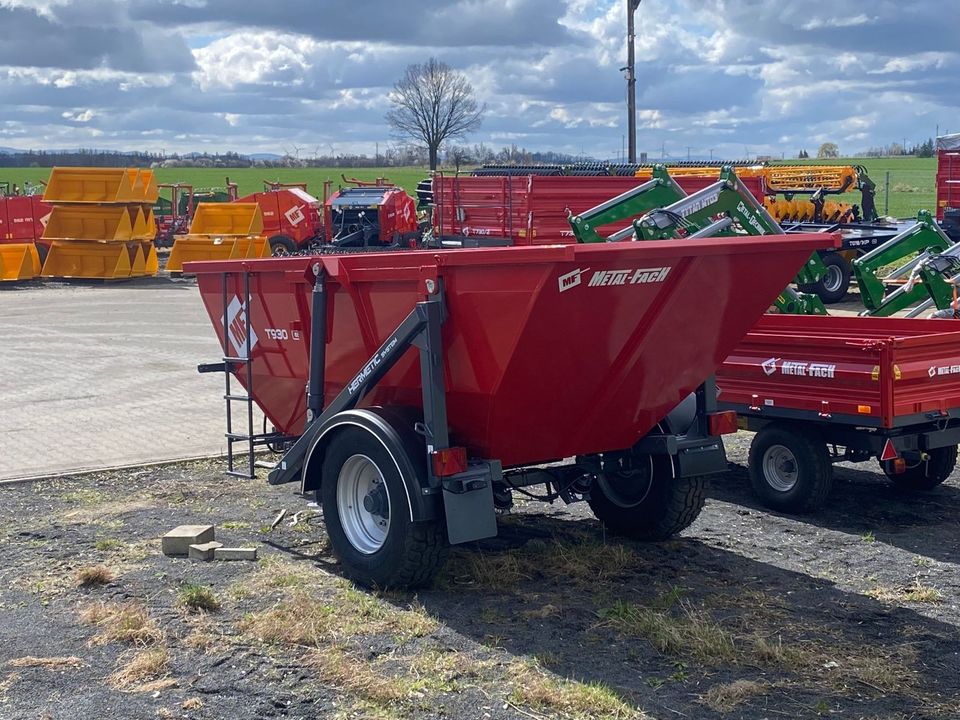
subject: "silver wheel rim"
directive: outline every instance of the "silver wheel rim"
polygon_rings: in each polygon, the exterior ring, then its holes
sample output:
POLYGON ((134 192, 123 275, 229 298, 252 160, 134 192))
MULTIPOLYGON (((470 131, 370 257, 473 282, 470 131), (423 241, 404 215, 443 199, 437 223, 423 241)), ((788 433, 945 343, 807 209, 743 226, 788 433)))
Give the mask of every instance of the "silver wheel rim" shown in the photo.
POLYGON ((366 456, 357 454, 347 459, 341 468, 337 482, 337 509, 343 531, 351 545, 358 551, 364 554, 374 554, 384 545, 389 529, 390 503, 382 475, 374 462, 366 456), (379 513, 371 512, 363 502, 368 496, 382 494, 386 517, 379 513))
POLYGON ((837 292, 840 290, 843 280, 843 274, 840 268, 835 265, 828 265, 822 281, 824 287, 827 291, 832 293, 837 292))
POLYGON ((769 447, 764 453, 762 461, 762 466, 765 479, 770 487, 780 492, 787 492, 794 488, 798 480, 799 475, 795 456, 790 449, 782 445, 777 444, 769 447))

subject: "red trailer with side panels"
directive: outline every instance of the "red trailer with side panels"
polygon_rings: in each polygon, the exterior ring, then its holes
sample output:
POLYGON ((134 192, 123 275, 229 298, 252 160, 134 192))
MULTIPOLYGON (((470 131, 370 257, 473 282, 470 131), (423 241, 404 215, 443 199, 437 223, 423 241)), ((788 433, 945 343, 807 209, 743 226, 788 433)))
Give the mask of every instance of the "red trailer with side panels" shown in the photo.
MULTIPOLYGON (((468 243, 530 245, 576 242, 567 220, 567 210, 578 215, 642 184, 636 177, 606 176, 519 175, 489 176, 445 176, 438 173, 432 179, 434 234, 442 238, 462 238, 468 243)), ((674 179, 688 195, 716 182, 716 177, 678 175, 674 179)), ((765 186, 762 177, 745 177, 740 180, 759 201, 763 203, 765 186)), ((609 235, 621 227, 608 226, 600 229, 600 234, 609 235)))
POLYGON ((927 491, 945 480, 954 469, 960 437, 960 334, 948 321, 862 317, 765 315, 717 370, 720 408, 737 411, 742 428, 757 432, 749 456, 749 472, 754 490, 767 507, 790 512, 812 511, 824 503, 832 485, 832 463, 878 460, 884 473, 900 488, 927 491))
POLYGON ((303 492, 317 492, 332 545, 347 573, 362 582, 383 586, 411 586, 427 581, 441 564, 446 546, 496 535, 495 509, 509 507, 513 492, 544 485, 543 500, 586 501, 610 530, 641 539, 665 538, 693 522, 703 504, 703 476, 726 470, 720 434, 736 430, 735 414, 716 412, 716 392, 710 376, 814 250, 833 239, 822 234, 426 251, 366 252, 187 264, 221 342, 223 359, 200 370, 224 372, 229 472, 253 477, 255 446, 287 443, 285 453, 268 477, 271 483, 299 482, 303 492), (255 402, 278 432, 257 434, 252 423, 255 402), (234 443, 248 451, 245 472, 235 466, 234 443), (244 412, 230 412, 231 403, 242 403, 244 412), (239 416, 247 430, 232 425, 239 416))
POLYGON ((47 218, 52 210, 52 206, 42 202, 42 195, 15 195, 13 196, 0 196, 0 242, 17 244, 26 243, 36 243, 41 257, 45 257, 49 243, 41 240, 47 218))
POLYGON ((955 242, 960 242, 960 133, 937 137, 936 212, 936 219, 955 242))

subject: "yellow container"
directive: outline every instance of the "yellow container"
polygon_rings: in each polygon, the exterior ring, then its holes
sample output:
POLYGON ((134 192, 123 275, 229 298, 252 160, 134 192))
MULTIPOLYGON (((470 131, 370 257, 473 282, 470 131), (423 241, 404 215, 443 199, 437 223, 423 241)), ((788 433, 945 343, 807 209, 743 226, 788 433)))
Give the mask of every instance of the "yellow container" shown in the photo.
POLYGON ((176 238, 167 261, 166 268, 170 273, 183 273, 183 263, 193 261, 212 260, 245 259, 246 246, 242 248, 236 237, 213 238, 184 236, 176 238))
POLYGON ((42 239, 63 240, 109 241, 125 242, 132 239, 132 229, 129 212, 125 206, 77 206, 57 205, 51 210, 42 239))
POLYGON ((215 236, 231 235, 236 236, 257 236, 263 232, 263 219, 261 210, 257 203, 198 203, 190 228, 188 235, 215 236))
POLYGON ((114 242, 68 241, 54 241, 51 246, 41 273, 42 277, 91 279, 117 279, 130 277, 131 272, 130 252, 126 243, 114 242))
POLYGON ((41 269, 39 255, 34 243, 0 243, 0 282, 12 282, 32 279, 40 275, 41 269))
POLYGON ((56 167, 52 170, 43 198, 44 202, 53 204, 60 203, 124 203, 141 202, 145 189, 140 190, 140 197, 135 193, 132 182, 138 171, 134 170, 134 177, 126 168, 72 168, 56 167))

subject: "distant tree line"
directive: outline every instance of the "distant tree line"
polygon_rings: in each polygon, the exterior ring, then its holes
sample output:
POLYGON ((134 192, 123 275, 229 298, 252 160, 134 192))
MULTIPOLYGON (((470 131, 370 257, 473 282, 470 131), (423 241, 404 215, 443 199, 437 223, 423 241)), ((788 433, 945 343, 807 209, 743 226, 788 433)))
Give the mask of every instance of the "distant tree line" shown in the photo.
MULTIPOLYGON (((144 152, 122 152, 80 149, 73 151, 29 151, 0 153, 0 167, 47 167, 60 166, 113 167, 262 168, 289 168, 338 167, 347 168, 425 166, 429 165, 429 153, 426 147, 403 143, 386 145, 383 150, 372 155, 360 153, 320 153, 316 151, 305 157, 302 148, 292 148, 275 158, 253 158, 233 152, 210 154, 205 153, 167 154, 144 152)), ((444 165, 451 166, 490 164, 558 164, 590 159, 563 153, 531 151, 516 145, 495 149, 481 143, 474 145, 449 145, 443 152, 444 165)))
MULTIPOLYGON (((852 157, 887 157, 908 156, 926 158, 933 157, 935 153, 935 146, 933 138, 929 138, 924 142, 907 147, 899 143, 893 142, 888 145, 872 147, 862 152, 855 153, 852 157)), ((824 159, 831 159, 840 157, 839 148, 835 143, 825 142, 818 147, 817 158, 824 159)), ((797 159, 806 159, 811 156, 805 149, 801 149, 797 155, 797 159)))

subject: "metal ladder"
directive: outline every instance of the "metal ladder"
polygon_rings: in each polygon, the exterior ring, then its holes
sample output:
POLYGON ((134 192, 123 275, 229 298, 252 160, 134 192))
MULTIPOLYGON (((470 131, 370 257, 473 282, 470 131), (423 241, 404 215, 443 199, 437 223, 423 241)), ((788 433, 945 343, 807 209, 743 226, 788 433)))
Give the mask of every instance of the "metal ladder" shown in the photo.
POLYGON ((286 445, 292 438, 278 432, 255 432, 254 423, 253 372, 251 359, 253 330, 251 324, 250 309, 250 272, 243 271, 225 271, 221 273, 222 320, 222 362, 197 366, 200 373, 222 372, 224 377, 224 398, 226 407, 227 475, 249 479, 255 479, 255 456, 257 447, 286 445), (237 432, 234 427, 234 403, 241 403, 245 408, 246 432, 237 432), (242 367, 245 374, 244 381, 245 392, 236 393, 232 383, 234 370, 242 367), (242 298, 237 294, 230 295, 230 277, 242 273, 242 298), (247 445, 242 452, 235 451, 235 444, 247 445), (246 455, 246 463, 238 462, 246 455))

